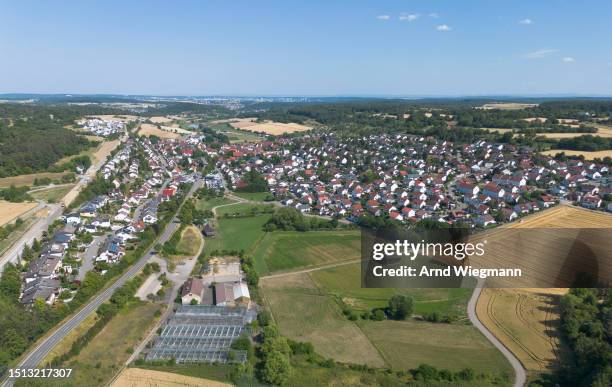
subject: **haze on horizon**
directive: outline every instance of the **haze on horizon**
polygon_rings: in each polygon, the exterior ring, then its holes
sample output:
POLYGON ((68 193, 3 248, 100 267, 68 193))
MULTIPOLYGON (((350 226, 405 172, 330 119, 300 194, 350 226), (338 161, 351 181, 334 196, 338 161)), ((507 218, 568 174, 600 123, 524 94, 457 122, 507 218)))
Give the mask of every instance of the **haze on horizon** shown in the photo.
POLYGON ((555 0, 544 2, 521 1, 507 2, 434 0, 428 1, 264 1, 183 1, 179 2, 141 1, 120 2, 113 0, 98 3, 71 1, 54 2, 0 1, 0 53, 0 93, 44 93, 186 95, 318 95, 410 96, 497 95, 611 95, 612 84, 612 25, 609 21, 612 3, 601 0, 584 2, 555 0))

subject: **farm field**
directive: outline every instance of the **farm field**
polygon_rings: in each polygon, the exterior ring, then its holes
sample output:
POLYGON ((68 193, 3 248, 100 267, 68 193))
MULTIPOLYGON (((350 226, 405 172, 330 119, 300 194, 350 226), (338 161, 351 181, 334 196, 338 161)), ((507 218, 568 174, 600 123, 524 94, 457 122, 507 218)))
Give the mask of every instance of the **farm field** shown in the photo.
POLYGON ((340 361, 382 367, 385 363, 377 351, 357 325, 342 316, 338 307, 334 300, 319 292, 316 286, 307 274, 297 274, 289 276, 267 279, 260 281, 266 300, 270 305, 273 317, 279 327, 282 334, 294 340, 312 342, 316 351, 322 355, 340 361))
POLYGON ((505 373, 512 378, 512 369, 503 356, 474 326, 467 326, 451 324, 436 324, 424 322, 387 320, 378 322, 372 321, 365 321, 358 323, 366 336, 381 353, 386 362, 394 369, 399 370, 414 368, 423 363, 432 365, 436 367, 455 371, 469 367, 479 372, 505 373))
POLYGON ((15 220, 24 214, 37 206, 37 203, 32 202, 14 203, 9 202, 0 200, 0 227, 15 220))
POLYGON ((212 208, 220 205, 231 204, 236 202, 232 200, 224 197, 214 197, 216 198, 206 199, 198 199, 196 202, 196 208, 199 210, 212 210, 212 208))
POLYGON ((261 275, 298 268, 305 268, 330 263, 351 260, 358 260, 360 256, 360 234, 355 231, 313 231, 309 232, 277 232, 267 233, 258 245, 253 254, 255 260, 256 268, 261 275))
POLYGON ((591 135, 609 138, 612 137, 612 132, 608 131, 603 131, 599 130, 598 132, 594 133, 582 133, 578 132, 572 133, 538 133, 537 136, 543 136, 547 138, 556 139, 572 138, 577 137, 584 135, 591 135))
POLYGON ((137 135, 144 136, 149 136, 154 135, 161 138, 168 138, 172 139, 181 137, 181 134, 173 131, 163 130, 152 124, 141 124, 137 135))
POLYGON ((262 142, 263 136, 250 132, 240 130, 233 128, 230 124, 226 123, 211 123, 211 129, 215 130, 220 133, 226 135, 231 143, 256 142, 262 142))
POLYGON ((290 133, 306 131, 312 129, 312 127, 295 123, 283 123, 268 121, 261 123, 255 122, 255 118, 244 118, 240 119, 236 119, 228 123, 232 126, 232 127, 253 132, 262 132, 271 135, 280 135, 284 133, 290 133))
MULTIPOLYGON (((507 347, 511 350, 529 372, 534 373, 550 372, 559 357, 565 354, 565 349, 559 339, 557 327, 559 323, 558 296, 565 293, 567 289, 544 288, 542 289, 485 289, 478 300, 477 315, 486 327, 507 347)), ((506 227, 512 228, 612 228, 612 215, 571 206, 561 205, 525 218, 522 223, 512 223, 506 227)))
POLYGON ((139 116, 129 115, 124 115, 122 114, 118 115, 114 115, 110 114, 112 115, 95 115, 87 116, 87 118, 98 118, 104 120, 114 120, 126 122, 138 120, 139 116))
POLYGON ((479 320, 501 340, 503 344, 515 354, 528 371, 538 373, 549 372, 553 370, 556 362, 567 350, 562 344, 558 333, 559 325, 559 292, 547 289, 535 289, 531 290, 515 289, 483 289, 477 305, 477 313, 479 320))
POLYGON ((512 110, 519 110, 527 108, 534 107, 538 106, 538 104, 533 103, 514 103, 510 102, 506 103, 501 102, 499 103, 491 103, 485 104, 479 107, 480 109, 491 110, 489 109, 512 110))
POLYGON ((40 172, 42 173, 29 174, 14 176, 10 177, 0 178, 0 188, 4 188, 9 187, 12 185, 18 186, 22 186, 26 185, 28 186, 32 186, 35 179, 48 178, 54 180, 59 180, 68 173, 62 172, 57 173, 45 172, 40 172))
POLYGON ((194 226, 189 226, 184 229, 182 233, 181 238, 177 245, 177 250, 185 255, 189 256, 193 256, 197 254, 203 239, 201 232, 194 226))
POLYGON ((153 386, 160 387, 176 387, 180 386, 187 387, 196 387, 200 386, 215 387, 229 387, 231 384, 205 379, 165 372, 138 368, 127 368, 121 372, 117 379, 112 382, 111 387, 153 386))
POLYGON ((570 150, 555 149, 541 152, 543 154, 553 156, 557 154, 562 152, 569 156, 584 156, 588 160, 592 160, 596 158, 602 159, 606 157, 612 157, 612 150, 596 151, 580 151, 570 150))
POLYGON ((411 321, 387 321, 379 322, 360 320, 353 322, 342 316, 339 299, 348 304, 346 294, 354 291, 353 295, 376 298, 375 304, 361 303, 366 308, 385 306, 389 297, 398 292, 412 295, 415 299, 415 312, 436 310, 443 312, 447 306, 438 304, 439 310, 427 302, 445 298, 458 297, 453 303, 460 304, 463 315, 470 293, 470 289, 460 289, 465 295, 454 294, 458 289, 360 289, 360 283, 335 285, 346 273, 349 267, 359 280, 359 265, 355 264, 303 273, 289 274, 278 277, 263 277, 260 281, 264 298, 281 333, 292 339, 312 342, 316 352, 343 362, 377 365, 382 360, 384 365, 397 370, 405 370, 426 363, 442 368, 456 370, 470 366, 478 372, 512 372, 501 354, 472 326, 459 323, 447 324, 411 321))
POLYGON ((207 238, 206 243, 206 248, 207 254, 215 250, 226 250, 230 251, 235 250, 242 250, 249 251, 253 246, 264 234, 262 227, 268 221, 269 216, 263 215, 243 218, 222 218, 217 220, 217 235, 211 238, 207 238))
POLYGON ((56 186, 46 189, 38 190, 29 194, 36 200, 40 200, 44 201, 48 203, 56 203, 60 201, 74 186, 74 184, 70 184, 66 185, 56 186))
POLYGON ((173 121, 173 119, 168 117, 162 116, 154 116, 149 118, 150 121, 156 124, 164 124, 169 123, 173 121))
POLYGON ((395 294, 410 295, 414 300, 414 315, 420 315, 435 312, 448 315, 454 315, 461 319, 465 319, 467 303, 471 294, 471 289, 452 288, 448 289, 435 288, 425 289, 361 288, 361 268, 359 263, 312 271, 310 275, 321 290, 329 295, 336 295, 346 304, 357 310, 367 310, 387 306, 388 300, 395 294))

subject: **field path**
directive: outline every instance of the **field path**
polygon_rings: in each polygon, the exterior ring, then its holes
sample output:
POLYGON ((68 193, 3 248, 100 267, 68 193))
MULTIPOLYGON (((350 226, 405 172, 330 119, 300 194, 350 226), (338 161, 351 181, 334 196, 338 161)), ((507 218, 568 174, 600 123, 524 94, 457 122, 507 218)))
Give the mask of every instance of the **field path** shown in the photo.
POLYGON ((526 381, 526 372, 519 360, 486 328, 478 318, 476 312, 476 306, 484 284, 484 279, 479 279, 476 287, 475 288, 469 301, 467 310, 469 319, 476 328, 503 354, 512 366, 515 372, 515 381, 513 385, 515 387, 521 387, 525 385, 526 381))
POLYGON ((313 267, 306 269, 294 271, 290 271, 281 273, 264 276, 260 277, 260 279, 269 279, 282 277, 292 275, 308 273, 316 271, 321 270, 342 266, 353 264, 361 262, 360 258, 355 260, 351 260, 345 261, 324 265, 313 267))

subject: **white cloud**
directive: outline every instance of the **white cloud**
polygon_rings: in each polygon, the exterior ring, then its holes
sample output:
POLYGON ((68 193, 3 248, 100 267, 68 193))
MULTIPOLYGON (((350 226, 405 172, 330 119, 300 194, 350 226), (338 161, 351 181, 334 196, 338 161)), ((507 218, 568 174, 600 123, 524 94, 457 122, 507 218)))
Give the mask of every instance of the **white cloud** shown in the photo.
POLYGON ((430 13, 428 16, 434 18, 438 18, 439 16, 439 14, 435 12, 430 13))
POLYGON ((441 24, 443 25, 438 25, 436 28, 436 30, 441 31, 449 31, 453 29, 449 26, 445 24, 441 24))
POLYGON ((569 57, 564 57, 562 58, 562 62, 569 63, 575 62, 575 58, 571 57, 567 56, 569 57))
POLYGON ((555 53, 559 51, 560 50, 554 49, 546 48, 524 54, 523 57, 527 59, 540 59, 555 53))
POLYGON ((399 16, 399 20, 402 21, 406 21, 411 22, 416 20, 421 16, 418 14, 402 14, 399 16))
POLYGON ((380 20, 386 21, 390 20, 390 16, 388 15, 381 15, 377 16, 377 19, 380 20))
POLYGON ((521 20, 517 23, 524 25, 530 25, 534 24, 533 20, 529 19, 530 18, 526 18, 521 20))

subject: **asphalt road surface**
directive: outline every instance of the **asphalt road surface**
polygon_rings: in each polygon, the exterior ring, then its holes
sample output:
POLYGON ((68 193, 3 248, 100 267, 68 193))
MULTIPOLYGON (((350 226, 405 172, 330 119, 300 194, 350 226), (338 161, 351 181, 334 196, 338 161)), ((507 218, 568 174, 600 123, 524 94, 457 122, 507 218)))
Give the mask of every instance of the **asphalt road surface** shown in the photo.
MULTIPOLYGON (((114 292, 128 281, 137 275, 151 257, 151 253, 154 249, 155 244, 146 251, 141 258, 122 275, 106 289, 92 299, 76 313, 45 338, 18 363, 17 368, 36 368, 54 347, 58 344, 89 315, 110 298, 114 292)), ((163 243, 167 241, 175 230, 179 227, 179 223, 175 222, 176 217, 174 217, 165 228, 156 243, 163 243)), ((186 198, 189 198, 201 185, 201 181, 199 178, 193 185, 186 198)), ((14 380, 10 379, 6 379, 1 386, 13 386, 14 380)))
POLYGON ((515 381, 513 385, 515 387, 521 387, 525 385, 526 381, 526 372, 519 360, 485 327, 478 318, 476 312, 476 305, 484 284, 484 280, 480 279, 469 301, 467 310, 469 319, 472 323, 506 358, 512 366, 515 372, 515 381))

